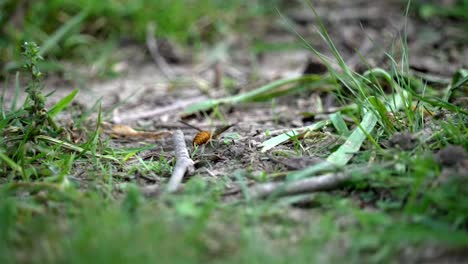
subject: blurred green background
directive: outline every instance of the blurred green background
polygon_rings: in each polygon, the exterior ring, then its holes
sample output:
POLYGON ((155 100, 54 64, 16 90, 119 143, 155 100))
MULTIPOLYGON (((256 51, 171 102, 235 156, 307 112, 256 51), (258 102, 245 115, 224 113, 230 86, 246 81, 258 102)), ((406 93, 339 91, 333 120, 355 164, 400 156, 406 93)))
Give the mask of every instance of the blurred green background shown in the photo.
MULTIPOLYGON (((228 34, 239 32, 251 34, 250 27, 256 21, 271 21, 265 18, 277 17, 276 8, 282 11, 301 2, 300 0, 288 1, 280 0, 113 0, 0 0, 0 76, 18 69, 20 62, 21 44, 25 41, 35 41, 41 48, 41 54, 46 57, 48 63, 40 68, 45 72, 64 71, 59 61, 65 59, 69 61, 78 58, 81 63, 93 63, 125 43, 144 44, 148 23, 155 23, 157 37, 166 38, 175 43, 192 48, 208 43, 213 43, 228 34)), ((436 1, 416 1, 411 5, 420 18, 429 20, 434 16, 466 19, 468 12, 468 0, 455 1, 450 5, 442 5, 436 1)))
MULTIPOLYGON (((63 59, 84 58, 86 62, 95 59, 100 52, 124 43, 144 44, 148 22, 155 23, 156 27, 155 33, 158 37, 162 37, 186 46, 197 46, 203 43, 213 42, 223 34, 238 30, 242 31, 252 19, 259 19, 275 13, 280 0, 255 0, 251 1, 235 0, 135 0, 128 1, 120 0, 104 0, 100 1, 86 0, 0 0, 0 65, 3 72, 14 70, 21 64, 16 62, 20 57, 20 45, 25 41, 34 41, 42 47, 41 54, 49 59, 63 59)), ((50 65, 43 70, 54 70, 50 65)))

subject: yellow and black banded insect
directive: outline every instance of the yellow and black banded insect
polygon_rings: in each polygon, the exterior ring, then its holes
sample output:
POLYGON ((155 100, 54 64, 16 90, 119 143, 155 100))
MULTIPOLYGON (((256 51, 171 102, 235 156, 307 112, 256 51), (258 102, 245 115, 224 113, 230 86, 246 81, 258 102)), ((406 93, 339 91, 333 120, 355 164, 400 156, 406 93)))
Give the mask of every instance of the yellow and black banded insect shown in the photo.
POLYGON ((199 146, 205 144, 211 140, 211 139, 215 139, 221 134, 234 125, 229 125, 223 126, 216 128, 214 132, 212 134, 208 131, 203 130, 182 120, 178 120, 182 123, 186 125, 199 131, 195 136, 193 139, 193 142, 192 142, 194 146, 199 146))

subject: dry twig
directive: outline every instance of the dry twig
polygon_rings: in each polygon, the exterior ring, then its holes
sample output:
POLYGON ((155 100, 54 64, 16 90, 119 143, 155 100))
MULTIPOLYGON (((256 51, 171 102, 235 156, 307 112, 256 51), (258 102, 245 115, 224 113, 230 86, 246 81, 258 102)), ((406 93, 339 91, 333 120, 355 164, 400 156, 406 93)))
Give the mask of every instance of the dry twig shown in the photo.
POLYGON ((167 192, 176 192, 185 174, 192 174, 194 171, 194 161, 190 157, 187 149, 183 132, 180 130, 176 130, 173 134, 173 142, 175 149, 176 163, 172 174, 167 187, 167 192))
POLYGON ((392 162, 390 162, 377 167, 367 167, 352 171, 347 171, 324 174, 324 175, 304 179, 290 182, 273 182, 257 185, 250 188, 250 196, 255 199, 264 198, 270 195, 283 196, 294 195, 299 194, 316 192, 330 190, 337 188, 343 183, 351 179, 352 177, 352 172, 359 171, 363 175, 368 174, 375 169, 380 169, 391 166, 392 162))
POLYGON ((341 172, 339 173, 331 173, 320 176, 314 177, 309 178, 288 183, 282 182, 274 182, 266 183, 254 186, 249 191, 252 198, 263 198, 274 194, 278 196, 283 196, 299 194, 304 193, 308 193, 329 190, 335 188, 345 181, 349 179, 352 175, 341 172))

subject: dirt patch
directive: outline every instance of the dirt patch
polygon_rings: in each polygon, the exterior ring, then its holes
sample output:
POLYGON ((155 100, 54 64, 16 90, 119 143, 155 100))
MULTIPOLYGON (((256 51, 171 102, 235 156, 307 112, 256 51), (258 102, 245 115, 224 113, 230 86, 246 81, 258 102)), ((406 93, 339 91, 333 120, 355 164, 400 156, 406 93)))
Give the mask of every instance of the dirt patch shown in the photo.
MULTIPOLYGON (((120 77, 107 81, 91 81, 82 86, 75 103, 84 111, 91 108, 99 97, 106 112, 106 119, 141 129, 158 131, 165 130, 183 129, 189 145, 197 131, 176 122, 187 105, 213 97, 220 97, 247 91, 261 84, 280 78, 299 76, 305 72, 323 72, 326 68, 308 51, 298 47, 281 51, 265 49, 256 51, 252 57, 252 46, 245 44, 257 40, 278 45, 297 45, 297 39, 279 17, 268 24, 255 25, 263 35, 254 36, 249 33, 224 40, 227 44, 222 59, 212 60, 210 56, 211 50, 197 54, 185 64, 171 61, 170 66, 179 79, 167 80, 141 47, 127 47, 125 53, 132 55, 122 59, 119 64, 123 70, 120 77), (231 82, 219 84, 220 77, 231 82), (214 86, 221 86, 217 91, 214 86)), ((410 14, 405 28, 404 5, 399 1, 387 1, 383 3, 368 1, 319 1, 313 4, 342 55, 352 69, 361 72, 367 69, 366 65, 384 67, 388 61, 383 51, 393 46, 395 60, 403 51, 394 40, 406 29, 411 65, 415 71, 442 79, 449 78, 456 69, 466 66, 468 49, 458 38, 461 29, 457 21, 436 19, 428 22, 419 19, 410 14), (359 53, 366 59, 365 63, 360 59, 359 53)), ((217 114, 195 116, 185 119, 203 129, 210 130, 227 123, 236 125, 219 139, 204 147, 195 158, 198 164, 197 174, 215 177, 222 175, 231 175, 237 170, 272 173, 280 167, 287 170, 302 168, 325 154, 310 150, 311 157, 299 158, 269 156, 259 153, 259 144, 267 138, 264 132, 304 126, 317 119, 307 119, 303 113, 318 113, 317 102, 323 101, 327 109, 336 106, 336 99, 327 92, 306 91, 297 95, 283 97, 272 102, 236 105, 229 108, 220 107, 217 114)), ((311 10, 301 4, 283 12, 292 21, 291 25, 312 45, 329 56, 329 49, 317 33, 318 21, 311 10)), ((55 92, 50 98, 49 104, 55 103, 58 99, 69 93, 77 84, 63 82, 60 78, 52 77, 46 80, 46 90, 55 92)), ((333 148, 333 140, 323 138, 315 141, 306 140, 301 153, 308 149, 333 148)), ((392 143, 409 150, 414 139, 404 135, 392 143)), ((161 151, 170 151, 163 155, 171 156, 170 140, 157 142, 161 151)), ((124 143, 113 140, 113 146, 135 146, 135 142, 128 141, 124 143)), ((11 97, 12 90, 8 90, 7 99, 11 97)), ((294 148, 292 142, 286 149, 294 148)))

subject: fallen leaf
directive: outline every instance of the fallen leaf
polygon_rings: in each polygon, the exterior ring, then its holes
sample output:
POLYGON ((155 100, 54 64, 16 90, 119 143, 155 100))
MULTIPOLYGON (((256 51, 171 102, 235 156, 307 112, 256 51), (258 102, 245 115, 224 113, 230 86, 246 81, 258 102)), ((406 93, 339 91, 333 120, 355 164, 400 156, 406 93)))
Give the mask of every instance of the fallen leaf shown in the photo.
POLYGON ((149 139, 159 139, 167 137, 172 135, 172 133, 168 131, 138 131, 128 126, 120 124, 116 124, 116 125, 111 126, 110 132, 111 136, 116 137, 142 138, 149 139))

